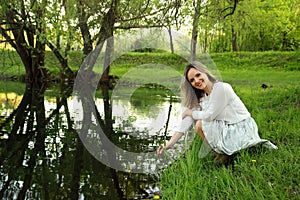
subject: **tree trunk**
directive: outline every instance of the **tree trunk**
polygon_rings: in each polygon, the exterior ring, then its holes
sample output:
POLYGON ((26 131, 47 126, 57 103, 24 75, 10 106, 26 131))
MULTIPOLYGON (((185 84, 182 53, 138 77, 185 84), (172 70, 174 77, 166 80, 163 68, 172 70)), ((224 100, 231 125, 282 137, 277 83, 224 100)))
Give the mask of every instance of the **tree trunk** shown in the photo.
POLYGON ((102 46, 104 42, 107 41, 106 46, 105 60, 103 68, 103 72, 100 81, 107 81, 109 80, 110 62, 111 53, 113 50, 113 38, 112 38, 114 31, 114 27, 116 16, 116 11, 118 3, 119 0, 114 0, 114 3, 112 3, 111 7, 104 17, 103 19, 101 28, 99 34, 98 33, 99 37, 97 44, 97 45, 102 44, 102 46))
POLYGON ((190 57, 191 61, 194 61, 196 58, 196 50, 198 35, 198 26, 199 22, 200 12, 201 1, 199 0, 195 2, 195 12, 193 18, 193 26, 192 31, 191 44, 191 50, 190 57))
POLYGON ((170 41, 170 45, 171 53, 174 54, 174 48, 172 34, 171 27, 169 24, 168 29, 168 30, 170 41))
POLYGON ((106 40, 106 48, 104 60, 103 72, 100 81, 102 82, 106 82, 103 84, 108 85, 109 85, 109 75, 111 59, 111 55, 113 51, 114 47, 114 41, 113 37, 111 37, 106 40))
POLYGON ((79 25, 81 32, 84 44, 83 50, 85 57, 89 55, 89 58, 84 60, 83 64, 84 66, 84 70, 88 73, 92 73, 95 62, 103 47, 105 41, 107 40, 107 44, 105 59, 104 63, 102 76, 100 81, 109 81, 109 72, 110 66, 109 68, 111 53, 113 50, 113 39, 106 40, 112 37, 113 35, 116 16, 116 11, 119 1, 120 0, 115 0, 113 1, 109 10, 104 16, 102 22, 100 30, 98 34, 98 39, 96 44, 96 48, 93 50, 93 43, 87 22, 88 22, 88 18, 84 10, 84 4, 82 0, 79 0, 79 25), (92 51, 94 52, 91 54, 92 51))
MULTIPOLYGON (((19 22, 19 17, 15 11, 11 8, 7 10, 6 17, 6 26, 12 30, 13 40, 8 33, 8 31, 1 27, 1 33, 9 42, 12 47, 15 48, 21 59, 25 67, 26 75, 26 82, 34 82, 38 83, 43 82, 46 75, 46 69, 44 68, 45 54, 45 43, 43 42, 43 38, 42 34, 45 34, 43 21, 36 22, 36 25, 34 26, 30 24, 28 26, 24 26, 24 22, 19 22), (38 32, 40 34, 35 34, 38 32)), ((36 15, 39 19, 43 19, 43 9, 41 6, 37 11, 36 15)), ((26 16, 22 16, 25 18, 26 20, 26 16)))
POLYGON ((80 29, 82 36, 84 45, 83 46, 83 52, 86 57, 93 49, 92 41, 87 22, 88 22, 88 19, 85 12, 84 4, 82 0, 79 0, 78 13, 79 24, 78 25, 80 29))
POLYGON ((289 49, 288 49, 289 43, 287 36, 287 32, 285 30, 283 33, 282 46, 281 50, 285 51, 288 50, 291 50, 289 49))
POLYGON ((237 50, 238 52, 237 38, 237 36, 233 26, 231 27, 232 37, 232 51, 236 52, 237 50))
POLYGON ((207 30, 206 28, 204 31, 204 38, 203 51, 205 54, 207 51, 208 37, 207 30))

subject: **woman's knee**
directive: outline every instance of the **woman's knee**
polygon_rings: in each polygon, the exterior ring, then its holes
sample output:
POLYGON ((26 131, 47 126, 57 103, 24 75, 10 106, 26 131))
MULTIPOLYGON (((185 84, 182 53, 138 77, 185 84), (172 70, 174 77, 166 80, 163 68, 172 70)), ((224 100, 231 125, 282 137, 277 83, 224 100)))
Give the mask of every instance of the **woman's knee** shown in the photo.
POLYGON ((207 141, 202 129, 202 121, 200 120, 199 119, 196 123, 195 127, 198 134, 206 143, 207 141))

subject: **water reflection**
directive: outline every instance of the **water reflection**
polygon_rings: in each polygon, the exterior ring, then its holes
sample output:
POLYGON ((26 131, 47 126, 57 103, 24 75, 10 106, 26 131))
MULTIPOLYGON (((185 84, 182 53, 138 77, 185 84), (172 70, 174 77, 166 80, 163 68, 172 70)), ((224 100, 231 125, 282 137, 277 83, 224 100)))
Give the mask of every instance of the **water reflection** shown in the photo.
MULTIPOLYGON (((0 128, 1 132, 0 137, 0 199, 116 199, 151 198, 159 189, 157 185, 158 178, 154 175, 117 171, 104 164, 91 155, 79 138, 76 130, 80 125, 75 123, 70 110, 73 105, 71 93, 73 88, 66 85, 59 87, 51 88, 41 85, 26 85, 15 83, 26 92, 22 93, 11 90, 5 82, 0 95, 1 109, 0 128)), ((165 135, 170 135, 175 127, 180 111, 179 103, 173 100, 170 105, 169 96, 164 96, 164 92, 146 89, 140 93, 147 91, 147 101, 139 95, 135 96, 128 102, 121 99, 107 100, 108 95, 100 92, 96 94, 95 104, 99 115, 98 120, 108 132, 109 139, 120 148, 134 152, 145 152, 154 151, 159 143, 164 139, 165 135), (170 107, 173 110, 170 119, 166 121, 170 107), (107 106, 105 102, 111 102, 107 106)), ((146 158, 140 157, 141 162, 146 158)))

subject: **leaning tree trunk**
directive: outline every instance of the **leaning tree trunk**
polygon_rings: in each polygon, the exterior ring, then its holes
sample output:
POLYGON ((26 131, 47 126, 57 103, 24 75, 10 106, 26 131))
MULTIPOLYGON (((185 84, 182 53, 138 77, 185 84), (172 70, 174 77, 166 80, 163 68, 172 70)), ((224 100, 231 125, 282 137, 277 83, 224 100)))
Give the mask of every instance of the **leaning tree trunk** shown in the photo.
POLYGON ((114 26, 116 18, 116 12, 119 0, 114 0, 111 5, 111 7, 105 15, 104 15, 99 33, 97 40, 96 47, 93 51, 93 40, 92 40, 88 25, 88 17, 84 10, 84 4, 82 0, 79 0, 79 8, 78 12, 79 18, 79 25, 81 32, 83 40, 84 45, 83 50, 85 57, 89 57, 83 61, 83 63, 85 74, 92 74, 93 68, 98 56, 100 53, 106 40, 107 40, 107 48, 101 81, 109 81, 109 66, 111 53, 113 49, 113 39, 108 40, 106 39, 112 38, 114 30, 114 26))
POLYGON ((105 60, 103 68, 103 73, 101 77, 101 82, 105 81, 105 82, 109 81, 110 61, 111 63, 110 56, 111 58, 111 53, 113 50, 113 38, 112 38, 114 31, 114 27, 116 16, 116 12, 117 4, 118 0, 114 0, 115 4, 111 6, 110 10, 107 12, 103 19, 101 28, 99 34, 99 39, 97 45, 103 45, 104 42, 107 41, 106 46, 105 60))
POLYGON ((79 22, 78 25, 80 29, 82 35, 83 41, 83 51, 85 58, 93 49, 93 42, 91 38, 91 35, 89 31, 88 24, 88 19, 87 14, 86 14, 84 5, 83 0, 79 0, 78 8, 78 18, 79 22))

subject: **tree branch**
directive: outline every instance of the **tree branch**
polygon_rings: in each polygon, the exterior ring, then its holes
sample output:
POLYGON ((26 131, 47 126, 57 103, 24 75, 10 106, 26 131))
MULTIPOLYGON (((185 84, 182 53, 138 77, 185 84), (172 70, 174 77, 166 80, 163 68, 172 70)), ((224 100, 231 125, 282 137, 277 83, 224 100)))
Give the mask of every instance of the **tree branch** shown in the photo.
POLYGON ((8 41, 11 46, 16 49, 17 49, 17 44, 16 46, 15 40, 14 40, 7 34, 5 29, 0 26, 0 32, 2 36, 7 40, 5 41, 8 41))
MULTIPOLYGON (((150 13, 141 14, 143 13, 141 12, 137 15, 131 18, 126 19, 122 18, 119 18, 121 19, 117 22, 126 22, 136 20, 142 19, 146 17, 153 16, 157 15, 158 13, 166 11, 166 12, 176 4, 174 3, 175 4, 171 4, 166 7, 164 7, 150 13)), ((145 9, 144 9, 143 12, 147 10, 145 9)))
POLYGON ((165 8, 161 8, 163 9, 160 9, 151 13, 142 15, 138 15, 134 17, 126 19, 120 18, 120 22, 125 22, 141 19, 149 16, 153 16, 162 11, 166 9, 165 8))
POLYGON ((66 59, 60 54, 59 49, 56 48, 49 40, 45 39, 45 41, 46 45, 50 48, 56 57, 59 61, 63 70, 69 74, 73 74, 73 71, 69 68, 68 64, 67 59, 66 59))
POLYGON ((121 29, 126 30, 134 28, 158 28, 167 26, 165 25, 129 25, 127 26, 115 26, 115 29, 121 29))
POLYGON ((0 40, 0 43, 9 43, 15 41, 12 39, 8 40, 0 40))
POLYGON ((220 13, 222 13, 229 9, 232 9, 231 12, 227 14, 223 17, 224 19, 229 16, 234 14, 234 12, 235 12, 238 1, 239 0, 234 0, 234 5, 231 7, 226 8, 220 13))

